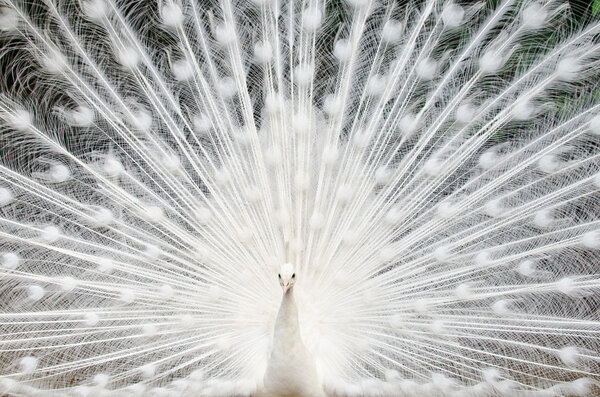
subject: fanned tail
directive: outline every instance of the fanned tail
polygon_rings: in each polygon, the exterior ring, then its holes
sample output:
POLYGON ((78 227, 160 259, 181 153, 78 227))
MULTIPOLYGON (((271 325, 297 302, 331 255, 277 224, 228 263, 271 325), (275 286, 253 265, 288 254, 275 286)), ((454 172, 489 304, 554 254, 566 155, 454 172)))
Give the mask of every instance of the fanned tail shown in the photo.
POLYGON ((21 2, 4 0, 0 13, 2 81, 0 99, 0 327, 0 392, 28 396, 36 393, 146 395, 252 395, 264 370, 280 294, 275 275, 282 263, 293 262, 299 279, 296 291, 303 339, 315 358, 325 390, 334 396, 393 395, 584 395, 598 389, 599 323, 600 197, 600 106, 596 97, 600 24, 594 21, 580 27, 569 22, 569 8, 560 1, 523 2, 510 0, 470 5, 430 0, 406 5, 349 0, 344 4, 314 0, 291 2, 265 0, 205 2, 188 1, 126 2, 103 0, 21 2))

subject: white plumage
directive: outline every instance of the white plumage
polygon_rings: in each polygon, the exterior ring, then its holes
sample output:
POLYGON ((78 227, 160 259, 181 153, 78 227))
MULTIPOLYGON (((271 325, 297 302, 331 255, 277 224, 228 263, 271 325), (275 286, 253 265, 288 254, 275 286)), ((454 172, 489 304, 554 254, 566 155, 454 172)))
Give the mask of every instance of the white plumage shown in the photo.
POLYGON ((567 2, 548 0, 449 1, 199 0, 0 0, 0 396, 191 396, 592 396, 600 393, 600 185, 599 22, 590 18, 577 23, 567 2))
POLYGON ((284 264, 278 276, 284 292, 275 323, 271 347, 263 381, 257 395, 265 397, 279 397, 324 396, 322 385, 322 380, 318 377, 313 355, 308 350, 304 344, 300 331, 298 316, 298 311, 293 293, 293 287, 296 277, 292 264, 284 264))

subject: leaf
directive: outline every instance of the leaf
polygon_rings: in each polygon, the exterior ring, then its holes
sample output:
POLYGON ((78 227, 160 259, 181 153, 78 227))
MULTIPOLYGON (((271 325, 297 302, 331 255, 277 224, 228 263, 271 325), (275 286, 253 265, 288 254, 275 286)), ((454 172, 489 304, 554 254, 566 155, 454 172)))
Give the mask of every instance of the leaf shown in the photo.
POLYGON ((592 15, 594 15, 594 16, 600 13, 600 0, 595 0, 592 6, 592 15))

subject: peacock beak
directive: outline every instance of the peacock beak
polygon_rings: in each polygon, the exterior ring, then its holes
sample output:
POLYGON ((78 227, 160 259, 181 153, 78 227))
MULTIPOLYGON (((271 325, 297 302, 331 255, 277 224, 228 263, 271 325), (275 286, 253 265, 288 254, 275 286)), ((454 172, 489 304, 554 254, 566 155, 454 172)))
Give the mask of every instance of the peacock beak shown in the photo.
POLYGON ((290 285, 289 281, 288 283, 283 284, 283 292, 285 293, 289 290, 290 286, 290 285))

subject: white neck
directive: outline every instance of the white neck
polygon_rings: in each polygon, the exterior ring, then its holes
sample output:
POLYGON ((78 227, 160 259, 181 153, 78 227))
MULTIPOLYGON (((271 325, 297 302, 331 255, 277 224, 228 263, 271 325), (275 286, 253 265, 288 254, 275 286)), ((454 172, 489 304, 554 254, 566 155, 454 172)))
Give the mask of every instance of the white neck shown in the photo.
POLYGON ((298 343, 302 344, 299 329, 298 312, 293 292, 293 288, 291 288, 283 294, 274 329, 274 342, 273 349, 289 347, 298 343))
POLYGON ((292 287, 286 292, 284 292, 274 327, 273 342, 272 348, 264 379, 264 392, 257 394, 262 397, 279 397, 283 396, 312 397, 325 397, 318 380, 314 361, 306 349, 301 339, 298 316, 298 312, 292 287))

